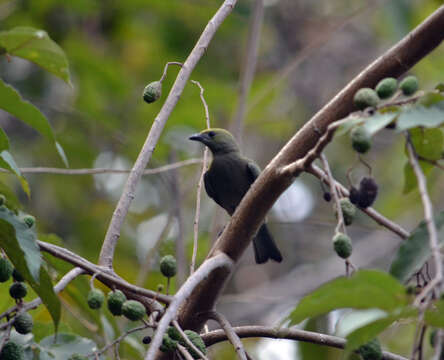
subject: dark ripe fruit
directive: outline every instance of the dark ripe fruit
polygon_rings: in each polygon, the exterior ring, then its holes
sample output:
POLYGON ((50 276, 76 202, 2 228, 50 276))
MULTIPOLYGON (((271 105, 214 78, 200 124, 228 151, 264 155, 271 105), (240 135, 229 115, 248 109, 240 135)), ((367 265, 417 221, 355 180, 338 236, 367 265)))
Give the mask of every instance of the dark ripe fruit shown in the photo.
POLYGON ((366 208, 372 205, 374 202, 377 196, 378 190, 378 186, 373 178, 369 177, 364 177, 360 182, 358 206, 362 208, 366 208))
POLYGON ((145 336, 142 340, 143 344, 150 344, 152 340, 153 339, 149 336, 145 336))
POLYGON ((161 259, 160 264, 160 270, 163 275, 168 278, 173 277, 176 275, 177 271, 177 263, 175 258, 171 255, 166 255, 161 259))
POLYGON ((12 274, 12 276, 15 281, 22 282, 25 280, 24 278, 18 270, 14 268, 12 274))
POLYGON ((23 346, 19 344, 12 340, 9 340, 9 341, 5 343, 0 353, 0 359, 3 360, 24 360, 25 356, 23 346))
MULTIPOLYGON (((190 341, 204 354, 206 354, 206 348, 204 343, 202 339, 199 334, 191 330, 185 330, 184 332, 187 336, 190 341)), ((194 359, 200 359, 198 353, 187 344, 184 339, 180 338, 179 343, 183 346, 185 346, 190 354, 192 355, 194 359)))
POLYGON ((353 221, 356 214, 356 207, 352 204, 348 198, 343 198, 341 199, 340 200, 340 204, 344 220, 345 225, 351 225, 353 221))
POLYGON ((323 197, 325 201, 330 202, 331 200, 331 193, 329 192, 324 192, 323 197))
POLYGON ((418 90, 419 86, 417 78, 414 76, 407 76, 400 82, 400 86, 399 86, 404 95, 408 96, 413 94, 418 90))
POLYGON ((15 317, 13 324, 16 331, 21 334, 27 334, 31 332, 33 327, 33 319, 31 315, 29 313, 25 312, 15 317))
POLYGON ((159 81, 155 81, 150 83, 145 87, 143 94, 143 98, 145 102, 150 103, 154 102, 158 99, 160 98, 162 90, 162 85, 159 81))
POLYGON ((365 128, 361 126, 360 126, 353 128, 350 134, 352 143, 352 146, 354 150, 360 153, 366 153, 371 147, 371 136, 365 128))
POLYGON ((10 286, 9 290, 10 296, 15 299, 20 299, 26 296, 27 292, 27 289, 25 284, 21 282, 15 282, 10 286))
POLYGON ((116 290, 108 293, 107 300, 107 304, 108 308, 113 315, 118 316, 122 315, 122 306, 123 304, 127 299, 125 295, 122 291, 118 290, 116 290))
POLYGON ((160 351, 164 352, 168 352, 176 350, 178 342, 178 341, 171 339, 168 334, 164 334, 162 342, 162 345, 159 347, 160 351))
POLYGON ((397 80, 394 78, 390 77, 382 79, 375 88, 376 92, 380 99, 386 99, 390 97, 396 92, 398 85, 397 80))
POLYGON ((101 290, 97 289, 92 289, 88 294, 87 298, 88 306, 92 309, 99 309, 102 305, 103 303, 105 298, 104 294, 101 290))
POLYGON ((9 260, 8 259, 4 257, 0 257, 0 282, 4 282, 8 281, 11 276, 13 272, 13 267, 9 260))
POLYGON ((377 340, 376 338, 361 346, 357 351, 361 356, 363 360, 381 360, 382 358, 382 350, 378 338, 377 340))
POLYGON ((346 234, 342 233, 337 233, 333 238, 333 243, 334 249, 338 256, 344 259, 348 258, 351 255, 352 251, 352 244, 351 240, 346 234))
POLYGON ((358 109, 363 110, 368 107, 376 107, 379 101, 379 98, 377 94, 373 89, 369 88, 362 88, 356 92, 353 100, 355 105, 358 109))
POLYGON ((359 197, 360 195, 359 191, 356 187, 352 186, 349 191, 349 199, 351 203, 357 205, 359 201, 359 197))
POLYGON ((144 306, 139 302, 135 300, 128 300, 123 303, 122 310, 122 314, 127 318, 132 321, 136 321, 142 319, 146 312, 146 310, 144 306))

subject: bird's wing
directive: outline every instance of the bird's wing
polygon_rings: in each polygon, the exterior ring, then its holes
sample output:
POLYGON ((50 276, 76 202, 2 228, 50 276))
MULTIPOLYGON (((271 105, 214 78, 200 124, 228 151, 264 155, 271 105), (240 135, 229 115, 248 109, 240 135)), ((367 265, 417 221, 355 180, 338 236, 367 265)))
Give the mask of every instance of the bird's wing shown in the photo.
POLYGON ((247 164, 247 171, 248 177, 250 181, 250 184, 252 184, 260 174, 261 172, 261 170, 257 164, 252 161, 248 161, 247 164))
POLYGON ((208 171, 204 174, 204 181, 205 189, 209 197, 213 199, 217 204, 223 208, 225 208, 224 207, 218 198, 216 190, 215 190, 211 180, 211 178, 208 171))

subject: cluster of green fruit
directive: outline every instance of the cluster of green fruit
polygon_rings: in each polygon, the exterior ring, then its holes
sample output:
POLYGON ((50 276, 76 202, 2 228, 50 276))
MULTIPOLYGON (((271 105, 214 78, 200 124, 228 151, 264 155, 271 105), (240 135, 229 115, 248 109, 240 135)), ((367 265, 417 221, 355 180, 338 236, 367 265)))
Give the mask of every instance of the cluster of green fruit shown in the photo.
POLYGON ((376 338, 361 346, 357 351, 358 354, 360 354, 363 360, 381 360, 383 357, 383 355, 381 347, 379 340, 376 338))
MULTIPOLYGON (((354 104, 358 109, 363 110, 369 107, 376 107, 381 100, 387 100, 394 96, 398 88, 398 83, 397 79, 390 77, 381 80, 374 89, 368 88, 362 88, 355 93, 354 100, 354 104)), ((418 90, 419 86, 417 78, 414 76, 406 76, 399 84, 399 88, 403 95, 407 96, 411 96, 418 90)))
MULTIPOLYGON (((115 316, 119 316, 124 315, 128 319, 132 321, 136 321, 142 319, 146 312, 144 305, 138 301, 134 300, 128 300, 123 292, 119 290, 113 290, 108 293, 107 298, 107 306, 110 312, 115 316)), ((94 288, 88 293, 87 300, 88 306, 92 309, 100 309, 105 301, 105 296, 102 290, 94 288)))
POLYGON ((5 282, 9 280, 12 275, 14 281, 11 285, 9 289, 9 293, 11 297, 17 300, 20 300, 27 295, 27 288, 24 282, 23 276, 13 267, 11 263, 8 259, 4 257, 0 257, 0 282, 5 282))
MULTIPOLYGON (((179 331, 174 327, 170 326, 167 331, 163 338, 162 344, 160 348, 161 352, 169 352, 177 350, 177 345, 179 344, 185 347, 190 354, 194 359, 200 359, 199 355, 183 338, 179 331)), ((202 354, 206 354, 206 348, 204 343, 202 339, 199 334, 191 330, 185 330, 184 332, 189 340, 202 354)))

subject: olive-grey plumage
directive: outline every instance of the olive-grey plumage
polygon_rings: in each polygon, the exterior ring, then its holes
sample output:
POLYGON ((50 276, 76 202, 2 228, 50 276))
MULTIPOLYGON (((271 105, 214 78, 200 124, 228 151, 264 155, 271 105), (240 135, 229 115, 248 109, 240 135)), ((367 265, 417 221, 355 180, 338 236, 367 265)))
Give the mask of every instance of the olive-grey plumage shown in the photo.
MULTIPOLYGON (((204 183, 207 194, 219 205, 232 215, 243 197, 257 177, 258 177, 261 171, 255 162, 241 155, 237 144, 234 138, 227 130, 214 128, 205 130, 198 134, 191 136, 190 139, 201 142, 207 146, 211 151, 213 155, 213 160, 208 170, 204 175, 204 183)), ((265 224, 263 224, 253 240, 256 263, 264 263, 270 259, 280 262, 282 261, 282 256, 268 230, 265 224)))

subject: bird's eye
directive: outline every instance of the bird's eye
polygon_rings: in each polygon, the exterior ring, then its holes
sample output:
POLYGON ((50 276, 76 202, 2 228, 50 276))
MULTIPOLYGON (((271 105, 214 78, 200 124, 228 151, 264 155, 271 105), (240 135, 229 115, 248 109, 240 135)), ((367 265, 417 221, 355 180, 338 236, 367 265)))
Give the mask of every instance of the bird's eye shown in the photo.
POLYGON ((209 131, 211 132, 208 132, 208 136, 212 138, 217 134, 213 131, 209 131))

